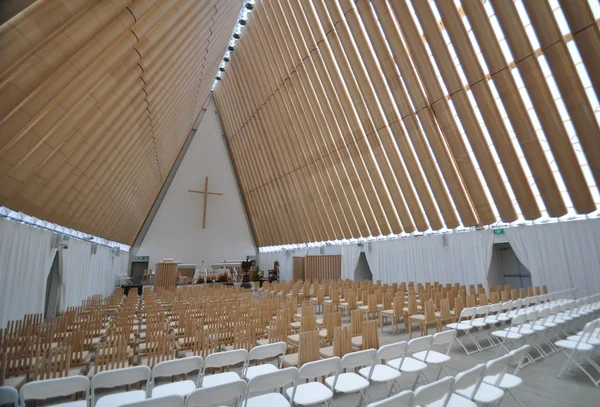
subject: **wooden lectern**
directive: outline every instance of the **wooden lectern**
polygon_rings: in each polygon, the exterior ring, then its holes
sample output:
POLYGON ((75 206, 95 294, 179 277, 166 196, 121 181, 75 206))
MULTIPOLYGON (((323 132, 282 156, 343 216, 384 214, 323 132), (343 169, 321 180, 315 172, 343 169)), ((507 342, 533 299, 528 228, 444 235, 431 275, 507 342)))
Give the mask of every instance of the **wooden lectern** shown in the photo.
POLYGON ((155 273, 155 280, 154 284, 155 288, 159 287, 167 289, 175 288, 177 284, 178 278, 178 264, 174 262, 161 262, 156 264, 155 273))

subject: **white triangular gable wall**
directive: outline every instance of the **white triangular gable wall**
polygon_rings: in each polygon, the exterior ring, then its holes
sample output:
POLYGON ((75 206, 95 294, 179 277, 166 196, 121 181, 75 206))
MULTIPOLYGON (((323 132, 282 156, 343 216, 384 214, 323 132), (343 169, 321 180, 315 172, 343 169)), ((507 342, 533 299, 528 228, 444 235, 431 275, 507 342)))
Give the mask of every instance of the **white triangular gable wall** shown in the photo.
POLYGON ((166 258, 173 258, 186 264, 196 264, 199 269, 204 261, 204 267, 226 260, 243 260, 248 255, 254 255, 256 250, 245 215, 242 201, 237 188, 234 172, 229 159, 225 142, 223 138, 215 105, 211 98, 207 110, 153 221, 137 253, 138 256, 149 256, 149 267, 154 269, 156 263, 166 258), (209 191, 223 193, 223 196, 210 195, 207 204, 207 228, 202 230, 203 194, 189 193, 187 189, 204 190, 205 176, 209 176, 209 191))

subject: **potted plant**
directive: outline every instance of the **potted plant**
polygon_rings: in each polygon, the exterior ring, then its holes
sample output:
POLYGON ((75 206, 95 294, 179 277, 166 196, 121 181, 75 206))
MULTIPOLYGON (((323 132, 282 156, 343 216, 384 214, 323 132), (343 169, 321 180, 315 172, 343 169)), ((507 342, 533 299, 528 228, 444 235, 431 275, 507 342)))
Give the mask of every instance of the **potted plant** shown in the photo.
POLYGON ((258 269, 255 269, 253 273, 253 281, 259 281, 262 276, 262 270, 258 269))

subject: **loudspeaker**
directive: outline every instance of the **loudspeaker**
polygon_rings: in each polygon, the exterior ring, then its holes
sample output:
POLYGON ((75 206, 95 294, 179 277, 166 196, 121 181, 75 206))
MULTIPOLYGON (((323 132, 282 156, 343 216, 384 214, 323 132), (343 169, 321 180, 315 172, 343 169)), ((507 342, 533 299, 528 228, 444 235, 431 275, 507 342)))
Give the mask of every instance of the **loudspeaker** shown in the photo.
POLYGON ((98 247, 96 243, 92 243, 91 248, 91 254, 93 255, 97 254, 97 251, 98 247))

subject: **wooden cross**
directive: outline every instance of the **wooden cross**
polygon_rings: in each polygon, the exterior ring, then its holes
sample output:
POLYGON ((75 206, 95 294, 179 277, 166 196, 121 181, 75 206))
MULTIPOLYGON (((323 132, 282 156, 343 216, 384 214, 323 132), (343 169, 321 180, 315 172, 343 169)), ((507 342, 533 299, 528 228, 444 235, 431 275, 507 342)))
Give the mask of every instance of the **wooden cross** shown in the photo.
POLYGON ((188 192, 204 194, 204 199, 203 220, 203 227, 201 228, 206 229, 206 225, 207 201, 208 195, 224 195, 221 193, 213 192, 209 192, 208 189, 208 177, 206 177, 205 180, 205 186, 204 191, 192 190, 188 190, 188 192))

